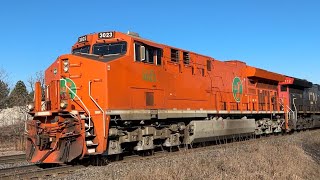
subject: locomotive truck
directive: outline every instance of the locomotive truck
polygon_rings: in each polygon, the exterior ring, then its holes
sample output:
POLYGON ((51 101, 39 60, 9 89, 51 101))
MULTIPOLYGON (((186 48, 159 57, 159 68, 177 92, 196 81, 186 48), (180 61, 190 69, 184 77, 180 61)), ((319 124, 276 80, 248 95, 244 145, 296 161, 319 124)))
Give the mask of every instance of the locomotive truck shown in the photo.
POLYGON ((305 80, 287 76, 250 66, 238 60, 220 61, 214 58, 162 44, 141 37, 136 33, 131 32, 125 33, 112 31, 89 34, 79 37, 77 42, 73 46, 70 54, 59 56, 45 72, 45 90, 41 89, 40 83, 36 82, 34 103, 28 105, 32 118, 26 122, 26 155, 29 162, 48 163, 67 163, 88 157, 103 156, 118 156, 127 152, 145 152, 152 151, 157 148, 168 149, 175 147, 187 146, 197 143, 235 136, 272 134, 312 128, 320 126, 320 102, 317 101, 320 94, 320 86, 305 80))

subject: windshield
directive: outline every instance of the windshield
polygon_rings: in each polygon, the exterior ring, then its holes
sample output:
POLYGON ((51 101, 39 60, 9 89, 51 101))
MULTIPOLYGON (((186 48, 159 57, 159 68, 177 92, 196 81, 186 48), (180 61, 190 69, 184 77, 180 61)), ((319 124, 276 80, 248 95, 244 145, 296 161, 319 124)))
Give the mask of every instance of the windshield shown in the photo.
POLYGON ((72 54, 79 53, 85 53, 89 54, 90 49, 90 45, 86 45, 88 46, 85 46, 78 48, 73 49, 72 54))
POLYGON ((105 43, 97 44, 93 45, 93 54, 99 55, 103 55, 120 54, 125 54, 126 52, 127 47, 127 43, 125 42, 118 42, 116 43, 105 43))

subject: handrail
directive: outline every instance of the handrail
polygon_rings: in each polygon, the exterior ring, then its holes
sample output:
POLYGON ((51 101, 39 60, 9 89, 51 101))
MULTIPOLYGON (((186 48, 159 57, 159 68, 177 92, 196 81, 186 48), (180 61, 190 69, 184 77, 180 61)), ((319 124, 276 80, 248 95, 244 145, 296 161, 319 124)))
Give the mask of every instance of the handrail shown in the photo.
MULTIPOLYGON (((77 97, 87 112, 89 116, 89 127, 86 131, 86 133, 89 129, 90 131, 91 123, 91 116, 90 112, 83 102, 76 93, 67 86, 67 82, 66 79, 62 79, 64 78, 61 79, 59 80, 63 80, 65 84, 65 87, 76 97, 77 97)), ((74 101, 73 98, 72 100, 74 101)))
MULTIPOLYGON (((286 106, 288 110, 288 114, 290 112, 291 113, 295 116, 296 116, 297 111, 296 114, 287 104, 286 106)), ((283 103, 280 101, 279 101, 282 106, 284 107, 284 103, 283 103)), ((281 100, 283 100, 282 97, 281 100)), ((290 116, 290 114, 288 115, 290 116)), ((295 104, 294 105, 295 107, 295 104)), ((289 117, 289 118, 290 118, 291 117, 289 117)), ((295 117, 295 118, 296 118, 297 117, 295 117)))
POLYGON ((295 103, 296 98, 293 98, 293 103, 295 110, 295 119, 299 118, 297 116, 297 112, 298 114, 297 109, 295 103))
MULTIPOLYGON (((287 104, 286 106, 288 109, 288 111, 294 112, 287 104)), ((280 102, 280 106, 281 104, 284 108, 284 104, 282 103, 281 102, 281 101, 278 102, 280 102)))
POLYGON ((103 125, 104 133, 104 137, 106 137, 106 127, 105 116, 105 112, 101 107, 92 96, 91 93, 91 85, 92 81, 89 81, 89 96, 94 103, 100 110, 101 112, 102 110, 103 116, 103 125))

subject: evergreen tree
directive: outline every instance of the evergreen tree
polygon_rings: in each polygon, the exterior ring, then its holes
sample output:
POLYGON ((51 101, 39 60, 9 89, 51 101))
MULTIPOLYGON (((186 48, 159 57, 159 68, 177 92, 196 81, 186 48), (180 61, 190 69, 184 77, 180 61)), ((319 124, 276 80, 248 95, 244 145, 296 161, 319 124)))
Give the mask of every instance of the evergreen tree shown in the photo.
POLYGON ((7 107, 8 99, 10 90, 7 83, 6 83, 2 80, 0 80, 0 109, 3 109, 7 107))
POLYGON ((9 99, 9 103, 10 107, 17 106, 23 106, 27 105, 27 104, 29 100, 29 94, 23 81, 21 81, 21 80, 17 82, 14 88, 10 94, 9 99))

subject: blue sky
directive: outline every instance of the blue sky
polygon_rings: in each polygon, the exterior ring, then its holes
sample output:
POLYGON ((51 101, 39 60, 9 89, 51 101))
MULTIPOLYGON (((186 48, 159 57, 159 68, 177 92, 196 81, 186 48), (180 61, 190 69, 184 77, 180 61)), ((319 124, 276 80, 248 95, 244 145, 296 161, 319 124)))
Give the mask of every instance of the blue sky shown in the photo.
POLYGON ((50 1, 18 1, 12 0, 1 2, 0 20, 1 24, 0 31, 1 40, 0 51, 1 55, 0 67, 6 70, 10 76, 10 83, 14 84, 20 79, 26 81, 34 72, 45 69, 60 55, 69 53, 72 45, 77 41, 77 37, 88 33, 111 30, 124 32, 131 31, 138 32, 141 36, 159 42, 213 57, 220 60, 226 60, 235 59, 243 61, 250 65, 276 72, 309 80, 320 84, 320 43, 320 1, 314 0, 268 0, 263 1, 253 0, 228 0, 222 1, 204 0, 190 1, 186 0, 136 1, 85 1, 81 0, 73 1, 60 0, 50 1))

